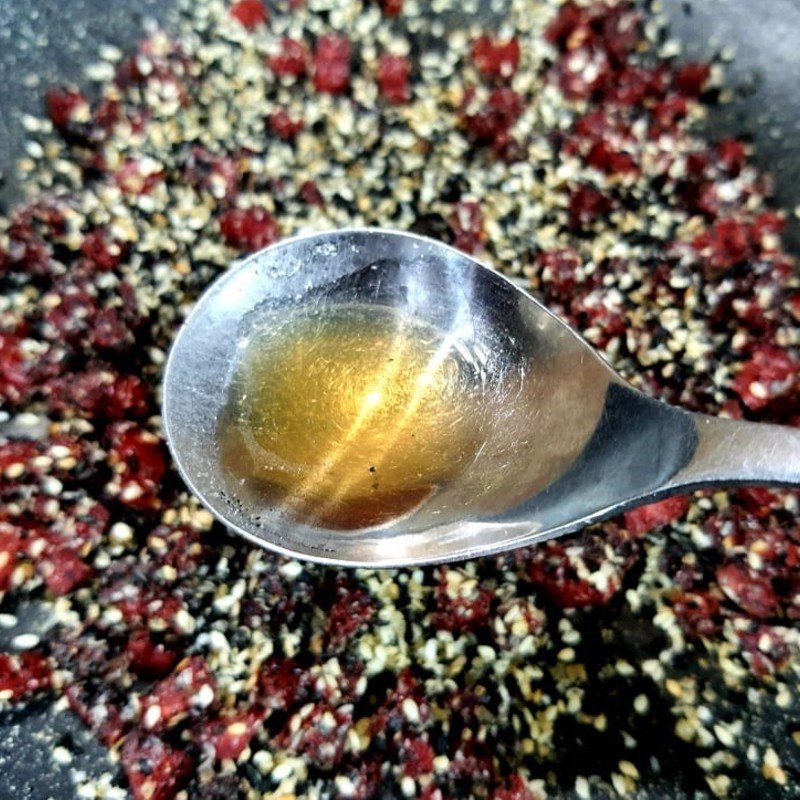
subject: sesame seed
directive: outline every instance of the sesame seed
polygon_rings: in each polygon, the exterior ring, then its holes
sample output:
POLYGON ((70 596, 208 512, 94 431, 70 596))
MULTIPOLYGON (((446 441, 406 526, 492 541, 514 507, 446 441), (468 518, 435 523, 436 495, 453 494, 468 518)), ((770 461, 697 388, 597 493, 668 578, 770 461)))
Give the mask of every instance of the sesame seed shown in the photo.
POLYGON ((30 633, 21 634, 14 637, 11 642, 12 647, 17 650, 29 650, 38 646, 40 642, 40 638, 36 634, 30 633))
POLYGON ((144 715, 143 722, 146 728, 154 728, 160 721, 162 716, 160 706, 154 705, 148 708, 144 715))

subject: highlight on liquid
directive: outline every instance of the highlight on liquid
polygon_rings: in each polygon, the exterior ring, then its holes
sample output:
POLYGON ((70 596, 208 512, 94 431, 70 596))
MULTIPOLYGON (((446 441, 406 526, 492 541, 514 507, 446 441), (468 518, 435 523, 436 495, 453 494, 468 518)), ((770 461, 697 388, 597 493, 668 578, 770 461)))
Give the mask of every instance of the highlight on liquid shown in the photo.
POLYGON ((281 318, 269 314, 252 326, 244 340, 228 388, 228 398, 220 423, 221 458, 226 471, 242 490, 296 519, 332 529, 346 530, 380 525, 414 511, 434 493, 443 488, 472 463, 482 441, 475 370, 462 348, 431 326, 383 306, 352 304, 327 309, 321 314, 299 310, 281 318))

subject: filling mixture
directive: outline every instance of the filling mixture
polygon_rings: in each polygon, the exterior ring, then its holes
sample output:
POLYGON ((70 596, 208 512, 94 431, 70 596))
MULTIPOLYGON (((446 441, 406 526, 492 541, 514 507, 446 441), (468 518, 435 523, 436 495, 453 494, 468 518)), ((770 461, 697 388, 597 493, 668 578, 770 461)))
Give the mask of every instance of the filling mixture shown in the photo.
MULTIPOLYGON (((88 73, 101 85, 95 100, 73 87, 52 88, 45 97, 48 120, 25 119, 31 136, 21 168, 28 201, 0 222, 0 393, 8 421, 0 448, 0 623, 13 626, 21 602, 42 602, 57 623, 45 632, 18 634, 0 656, 0 697, 10 715, 20 703, 68 707, 108 749, 108 762, 93 779, 76 769, 79 796, 144 800, 264 798, 386 798, 536 800, 546 797, 796 797, 800 791, 800 726, 797 709, 800 536, 797 495, 763 490, 708 493, 663 501, 559 542, 476 562, 412 571, 337 571, 283 560, 227 536, 185 491, 166 454, 158 416, 159 381, 169 343, 201 291, 237 257, 303 230, 367 224, 410 229, 453 244, 520 278, 645 392, 692 409, 747 419, 800 423, 800 292, 794 263, 780 245, 785 216, 769 207, 770 182, 752 167, 745 142, 705 140, 699 132, 709 104, 726 99, 719 66, 678 62, 653 10, 624 2, 512 0, 500 21, 482 21, 469 0, 278 0, 270 12, 260 0, 186 0, 171 36, 151 30, 134 56, 106 47, 88 73)), ((71 758, 69 742, 53 749, 62 765, 71 758)))

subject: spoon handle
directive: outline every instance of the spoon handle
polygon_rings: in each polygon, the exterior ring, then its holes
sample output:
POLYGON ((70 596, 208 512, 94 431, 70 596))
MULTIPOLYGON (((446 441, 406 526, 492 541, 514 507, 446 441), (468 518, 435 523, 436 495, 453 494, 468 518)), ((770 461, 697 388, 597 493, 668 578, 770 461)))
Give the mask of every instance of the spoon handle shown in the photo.
POLYGON ((691 488, 695 487, 757 485, 800 487, 800 429, 784 426, 738 421, 693 414, 697 429, 698 443, 692 459, 669 482, 671 487, 691 488))

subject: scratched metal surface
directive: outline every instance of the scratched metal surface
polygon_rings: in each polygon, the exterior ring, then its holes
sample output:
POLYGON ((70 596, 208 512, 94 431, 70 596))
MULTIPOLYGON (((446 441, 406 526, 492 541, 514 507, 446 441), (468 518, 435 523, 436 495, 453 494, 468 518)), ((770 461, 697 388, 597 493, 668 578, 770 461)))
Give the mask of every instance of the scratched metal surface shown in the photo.
MULTIPOLYGON (((752 137, 757 146, 759 163, 775 175, 777 201, 784 207, 800 205, 800 48, 800 0, 662 0, 663 9, 670 17, 674 34, 684 43, 688 57, 706 57, 730 47, 736 57, 727 69, 737 95, 729 106, 716 110, 709 123, 711 135, 729 134, 752 137)), ((164 20, 172 4, 171 0, 0 0, 0 207, 10 207, 18 193, 10 170, 14 159, 19 155, 24 137, 19 118, 21 113, 41 113, 42 90, 51 83, 69 81, 87 85, 82 69, 91 62, 99 44, 109 43, 128 48, 139 38, 146 17, 164 20)), ((78 722, 68 714, 53 715, 46 702, 12 714, 0 715, 0 800, 71 800, 77 797, 71 775, 73 769, 95 776, 115 768, 106 760, 105 751, 87 736, 78 722), (61 742, 77 755, 71 765, 55 764, 50 753, 61 742)), ((41 630, 42 620, 35 608, 20 609, 20 623, 15 629, 0 629, 0 649, 7 648, 16 633, 41 630)), ((747 725, 752 735, 769 737, 770 731, 788 725, 788 720, 758 718, 747 725)), ((667 775, 665 783, 638 796, 663 797, 671 781, 667 775)), ((673 785, 668 796, 683 798, 684 794, 673 785)), ((800 242, 796 226, 792 241, 800 242)), ((646 640, 651 632, 641 632, 646 640)))

